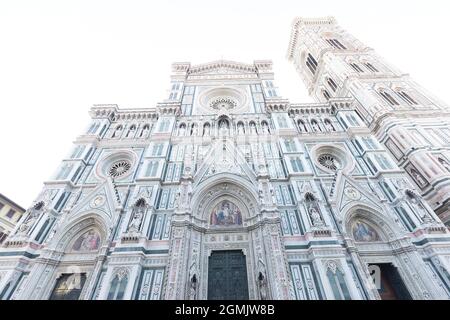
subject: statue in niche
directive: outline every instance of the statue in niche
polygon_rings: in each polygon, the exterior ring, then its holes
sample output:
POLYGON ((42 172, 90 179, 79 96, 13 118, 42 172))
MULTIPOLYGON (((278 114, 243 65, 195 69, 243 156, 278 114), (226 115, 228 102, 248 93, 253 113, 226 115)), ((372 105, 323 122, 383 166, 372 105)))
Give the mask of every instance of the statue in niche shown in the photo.
POLYGON ((191 277, 190 281, 189 294, 189 300, 195 300, 197 295, 197 290, 198 284, 196 274, 195 274, 191 277))
POLYGON ((219 126, 220 134, 223 135, 228 135, 229 126, 227 121, 225 120, 221 120, 219 126))
POLYGON ((261 205, 265 205, 265 201, 264 192, 263 188, 262 183, 259 183, 258 190, 258 194, 259 200, 261 204, 261 205))
POLYGON ((277 203, 275 192, 273 188, 271 186, 270 190, 270 194, 273 206, 274 205, 278 204, 277 203))
POLYGON ((146 137, 148 135, 149 131, 149 126, 147 125, 146 124, 143 128, 142 132, 141 133, 141 137, 146 137))
POLYGON ((114 132, 112 137, 114 138, 119 137, 120 137, 121 134, 123 129, 122 125, 118 125, 120 126, 117 126, 114 132))
POLYGON ((181 194, 180 189, 178 189, 175 195, 174 203, 175 207, 175 209, 179 209, 180 208, 180 204, 179 203, 181 194))
POLYGON ((179 128, 179 130, 178 135, 180 136, 184 136, 185 134, 185 128, 186 128, 184 124, 182 124, 179 128))
POLYGON ((256 126, 254 122, 251 122, 250 125, 250 133, 253 134, 257 134, 256 126))
POLYGON ((144 199, 139 199, 136 203, 133 209, 133 215, 131 220, 128 226, 128 230, 127 231, 132 233, 136 233, 140 231, 140 227, 143 220, 144 215, 146 208, 146 203, 144 199))
POLYGON ((267 286, 267 281, 265 275, 261 270, 258 275, 258 285, 260 297, 261 300, 266 300, 267 298, 268 293, 267 286))
POLYGON ((408 190, 406 192, 407 198, 411 204, 413 208, 417 211, 424 223, 433 223, 434 221, 429 214, 426 209, 421 202, 421 201, 418 196, 413 193, 412 191, 408 190))
POLYGON ((198 128, 197 124, 193 124, 192 127, 191 131, 191 135, 196 136, 197 136, 198 132, 198 128))
POLYGON ((204 126, 204 130, 203 135, 205 136, 209 136, 210 134, 210 126, 209 124, 205 124, 204 126))
POLYGON ((331 131, 335 131, 335 129, 332 124, 328 119, 326 122, 325 120, 325 125, 327 129, 327 130, 331 132, 331 131))
POLYGON ((132 126, 131 126, 127 134, 127 138, 128 137, 132 136, 131 137, 134 135, 136 128, 134 125, 132 126))
POLYGON ((415 181, 417 181, 420 186, 422 186, 426 184, 427 183, 422 177, 415 169, 411 168, 410 171, 410 173, 413 177, 415 181))
POLYGON ((316 121, 312 121, 311 124, 312 127, 315 132, 319 132, 321 131, 319 126, 317 122, 316 121))
POLYGON ((34 224, 38 218, 45 210, 45 206, 44 202, 40 201, 31 208, 28 211, 28 215, 24 222, 21 225, 18 230, 20 234, 25 235, 30 229, 34 224))
POLYGON ((238 125, 238 134, 240 135, 244 135, 245 133, 244 129, 244 125, 240 122, 238 125))
POLYGON ((322 227, 324 224, 322 220, 321 216, 318 210, 315 206, 313 206, 309 208, 309 212, 313 226, 318 227, 322 227))

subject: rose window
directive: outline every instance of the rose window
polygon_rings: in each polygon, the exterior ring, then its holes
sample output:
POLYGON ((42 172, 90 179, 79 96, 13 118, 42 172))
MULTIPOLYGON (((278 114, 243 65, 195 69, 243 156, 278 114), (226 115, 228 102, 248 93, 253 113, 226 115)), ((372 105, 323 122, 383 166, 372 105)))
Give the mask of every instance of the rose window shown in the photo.
POLYGON ((330 154, 323 154, 318 157, 318 162, 323 166, 333 171, 335 171, 341 168, 341 165, 334 155, 330 154))
POLYGON ((128 172, 131 168, 131 164, 129 161, 125 160, 121 160, 113 164, 110 168, 108 172, 110 176, 114 178, 119 177, 123 175, 128 172))
POLYGON ((210 102, 210 107, 214 109, 231 109, 236 107, 238 103, 229 97, 219 97, 210 102))

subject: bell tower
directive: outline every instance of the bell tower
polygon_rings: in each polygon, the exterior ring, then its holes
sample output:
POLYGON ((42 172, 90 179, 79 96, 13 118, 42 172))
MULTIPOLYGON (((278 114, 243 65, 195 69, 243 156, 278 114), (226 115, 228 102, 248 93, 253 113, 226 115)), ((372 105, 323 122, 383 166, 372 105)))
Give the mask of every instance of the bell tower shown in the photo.
POLYGON ((410 78, 408 74, 402 72, 390 64, 373 50, 341 28, 333 17, 315 19, 297 18, 293 21, 287 57, 294 65, 312 97, 319 102, 325 102, 333 98, 353 97, 356 111, 372 132, 385 146, 397 160, 397 164, 406 171, 429 204, 446 224, 450 225, 450 154, 448 150, 450 143, 450 110, 448 106, 435 97, 410 78))

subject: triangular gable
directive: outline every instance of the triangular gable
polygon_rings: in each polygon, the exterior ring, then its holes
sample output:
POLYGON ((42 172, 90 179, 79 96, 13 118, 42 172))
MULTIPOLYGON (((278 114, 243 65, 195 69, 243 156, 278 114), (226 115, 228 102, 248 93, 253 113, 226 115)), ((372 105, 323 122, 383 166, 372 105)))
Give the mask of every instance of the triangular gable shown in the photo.
POLYGON ((381 210, 380 200, 371 193, 363 186, 355 180, 349 176, 345 175, 340 172, 336 175, 335 184, 331 201, 338 210, 342 212, 344 208, 353 203, 365 203, 371 207, 375 207, 381 210))
POLYGON ((89 193, 81 198, 75 206, 71 209, 69 214, 70 220, 76 217, 78 213, 85 212, 94 209, 104 212, 106 216, 112 219, 112 214, 120 205, 120 197, 111 179, 109 178, 98 185, 89 193))
POLYGON ((246 179, 251 182, 256 182, 256 174, 247 163, 243 154, 235 145, 228 140, 219 140, 211 147, 204 159, 203 163, 197 171, 194 177, 194 185, 197 185, 209 177, 219 173, 229 173, 238 175, 246 179))

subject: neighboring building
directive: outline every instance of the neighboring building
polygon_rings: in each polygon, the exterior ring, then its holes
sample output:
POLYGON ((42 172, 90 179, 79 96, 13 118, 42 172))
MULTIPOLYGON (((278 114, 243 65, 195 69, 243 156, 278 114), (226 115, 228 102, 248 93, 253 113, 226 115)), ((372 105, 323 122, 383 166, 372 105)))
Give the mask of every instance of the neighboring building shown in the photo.
MULTIPOLYGON (((373 122, 374 116, 362 112, 361 97, 349 97, 342 84, 356 78, 337 77, 347 68, 338 64, 332 80, 326 82, 328 93, 316 103, 297 104, 280 97, 274 79, 271 62, 264 60, 249 64, 227 61, 219 61, 198 65, 174 63, 169 98, 152 109, 121 109, 114 105, 96 105, 91 110, 92 122, 59 167, 1 249, 0 262, 0 299, 399 299, 448 299, 450 295, 450 233, 421 195, 420 189, 383 144, 387 138, 373 122)), ((332 19, 295 21, 290 50, 300 72, 317 92, 316 83, 328 55, 348 54, 350 46, 357 46, 358 42, 339 40, 336 34, 330 40, 335 48, 319 59, 326 50, 303 54, 303 46, 323 45, 321 26, 335 26, 332 19)), ((441 120, 439 129, 450 130, 450 124, 441 120)), ((420 120, 405 112, 411 125, 420 120)), ((439 116, 443 119, 448 109, 440 107, 439 116)), ((438 149, 444 154, 448 144, 438 149)))
POLYGON ((8 235, 14 228, 17 223, 20 219, 25 211, 24 209, 14 202, 2 194, 0 192, 0 244, 4 242, 8 235))

